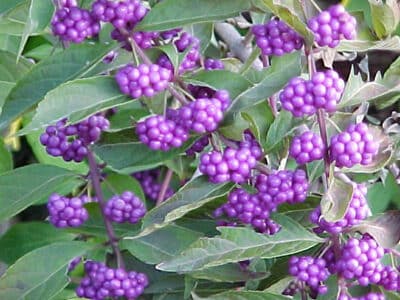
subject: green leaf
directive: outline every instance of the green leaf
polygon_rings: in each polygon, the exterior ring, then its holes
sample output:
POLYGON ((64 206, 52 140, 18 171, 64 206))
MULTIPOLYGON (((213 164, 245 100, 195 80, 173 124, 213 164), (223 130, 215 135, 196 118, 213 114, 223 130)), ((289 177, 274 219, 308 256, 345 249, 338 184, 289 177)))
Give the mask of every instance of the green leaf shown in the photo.
POLYGON ((73 183, 76 188, 84 182, 78 175, 68 170, 53 166, 38 164, 32 164, 0 175, 0 220, 12 217, 29 206, 47 198, 52 192, 59 192, 59 187, 67 183, 73 183))
POLYGON ((17 54, 20 41, 21 38, 18 36, 16 36, 8 34, 0 33, 0 50, 7 51, 14 54, 17 54))
POLYGON ((179 226, 172 224, 155 231, 147 235, 138 237, 126 237, 122 242, 121 247, 127 249, 133 256, 142 261, 149 264, 157 264, 165 260, 171 259, 187 248, 191 244, 204 234, 179 226))
POLYGON ((182 148, 175 148, 167 152, 161 151, 155 151, 148 148, 149 147, 140 142, 130 142, 110 144, 96 145, 94 148, 95 152, 100 158, 106 162, 111 169, 119 173, 129 174, 131 173, 154 168, 161 165, 166 161, 171 159, 183 152, 194 142, 194 138, 191 138, 182 148))
POLYGON ((250 259, 255 257, 266 258, 272 258, 289 255, 295 253, 306 250, 323 241, 323 240, 308 231, 295 221, 283 215, 276 215, 274 219, 282 226, 281 230, 276 234, 272 236, 257 233, 248 228, 232 227, 218 227, 222 235, 211 238, 202 238, 193 244, 186 250, 174 258, 158 265, 157 268, 164 271, 185 273, 204 269, 229 263, 250 259))
MULTIPOLYGON (((17 56, 9 52, 4 51, 0 51, 0 112, 6 98, 19 79, 24 76, 31 66, 31 63, 24 59, 23 59, 16 63, 17 56)), ((2 39, 0 35, 0 40, 2 39)))
POLYGON ((363 221, 358 225, 352 227, 352 231, 355 232, 367 233, 371 235, 377 242, 381 246, 385 248, 393 248, 399 243, 400 239, 400 211, 388 211, 384 213, 376 215, 368 219, 363 221))
POLYGON ((29 3, 27 1, 17 4, 5 14, 0 16, 0 34, 8 34, 16 36, 21 36, 23 32, 29 9, 29 3))
POLYGON ((326 221, 331 222, 335 222, 343 218, 346 212, 351 200, 353 196, 353 187, 351 184, 344 182, 336 177, 332 176, 329 181, 328 188, 327 192, 323 196, 321 200, 321 211, 322 215, 326 221))
POLYGON ((211 22, 206 22, 208 23, 203 23, 195 24, 191 26, 189 32, 200 40, 200 45, 201 53, 204 53, 206 49, 207 49, 211 42, 214 31, 214 24, 211 22))
POLYGON ((373 214, 380 213, 384 212, 387 208, 391 200, 395 201, 393 202, 399 201, 398 196, 400 193, 400 187, 397 183, 393 175, 389 173, 386 178, 384 183, 378 182, 369 187, 367 195, 368 203, 371 210, 373 214))
POLYGON ((338 52, 352 52, 354 51, 359 52, 363 52, 376 50, 397 51, 400 47, 400 36, 393 36, 393 37, 378 41, 360 40, 342 40, 337 48, 336 48, 338 52))
POLYGON ((171 29, 190 24, 200 23, 210 21, 214 21, 223 20, 227 18, 237 16, 241 12, 249 9, 251 5, 251 1, 245 0, 220 0, 216 2, 212 0, 164 0, 153 7, 143 20, 137 27, 137 30, 150 31, 158 31, 171 29))
POLYGON ((241 113, 244 119, 248 121, 250 125, 250 129, 257 140, 261 142, 261 144, 265 144, 266 133, 267 133, 269 128, 273 122, 274 118, 270 107, 267 101, 258 104, 247 109, 241 113))
POLYGON ((28 222, 26 223, 18 223, 12 226, 0 239, 0 247, 3 251, 0 251, 0 260, 9 265, 13 264, 16 260, 32 250, 57 242, 74 240, 75 235, 66 232, 58 229, 48 224, 40 222, 28 222))
POLYGON ((100 62, 103 56, 113 49, 115 45, 107 45, 97 44, 93 45, 87 44, 82 44, 78 45, 72 45, 67 49, 59 54, 55 54, 42 61, 33 67, 17 84, 11 91, 7 98, 0 116, 0 129, 7 127, 13 120, 43 99, 47 92, 55 88, 59 85, 65 82, 78 77, 84 77, 86 73, 100 62))
POLYGON ((272 300, 270 299, 279 300, 287 300, 288 298, 284 296, 263 291, 229 291, 222 293, 218 294, 208 297, 203 298, 192 294, 193 298, 193 300, 227 300, 225 299, 234 300, 272 300))
POLYGON ((291 113, 283 109, 276 118, 270 127, 267 133, 266 140, 264 146, 266 152, 270 151, 275 147, 286 137, 292 134, 295 128, 300 125, 304 121, 300 118, 296 118, 291 115, 291 113))
POLYGON ((300 0, 255 0, 257 7, 262 9, 265 8, 281 19, 287 24, 300 34, 305 40, 306 44, 311 46, 313 42, 314 38, 313 34, 308 28, 305 22, 302 21, 305 19, 305 14, 300 0))
POLYGON ((82 119, 102 109, 114 107, 125 103, 130 99, 121 93, 113 77, 99 76, 101 77, 94 77, 74 80, 61 85, 47 93, 44 99, 39 104, 31 122, 18 133, 25 134, 34 130, 39 129, 54 123, 61 119, 71 117, 68 121, 73 123, 82 119))
POLYGON ((289 80, 294 77, 300 75, 301 71, 300 56, 300 52, 296 52, 284 56, 273 59, 270 67, 260 72, 262 75, 262 80, 249 89, 245 91, 233 100, 231 107, 230 107, 227 115, 242 111, 244 108, 255 105, 273 95, 286 85, 289 80))
POLYGON ((224 89, 229 91, 231 99, 235 98, 240 94, 247 90, 251 86, 251 82, 241 75, 227 70, 212 70, 210 71, 200 71, 188 77, 184 77, 184 81, 193 85, 206 86, 212 88, 216 90, 224 89))
POLYGON ((383 38, 390 35, 396 28, 399 22, 400 12, 400 8, 396 0, 386 0, 385 3, 381 0, 369 0, 371 10, 372 22, 374 30, 379 39, 383 38))
POLYGON ((10 152, 7 148, 2 138, 0 138, 0 174, 10 170, 13 168, 13 161, 12 156, 10 152))
POLYGON ((196 209, 217 198, 227 194, 233 186, 231 183, 211 184, 206 177, 202 176, 201 177, 197 177, 187 183, 170 198, 158 206, 149 211, 143 219, 143 226, 142 224, 143 231, 141 235, 145 235, 155 230, 155 229, 164 227, 170 223, 182 217, 186 214, 196 209))
POLYGON ((4 14, 5 13, 9 10, 16 7, 17 6, 21 3, 24 2, 26 2, 26 0, 2 0, 0 3, 0 15, 4 14))
POLYGON ((54 11, 54 5, 52 0, 30 0, 30 4, 29 11, 26 21, 24 30, 22 36, 18 52, 18 58, 20 57, 24 49, 29 36, 39 32, 42 32, 47 26, 50 22, 54 11))
POLYGON ((133 177, 129 175, 124 175, 113 173, 111 174, 107 174, 107 176, 104 180, 104 185, 103 183, 104 191, 104 195, 107 199, 111 197, 116 193, 120 194, 126 191, 130 191, 134 193, 138 197, 144 201, 145 200, 145 196, 143 192, 142 188, 139 182, 133 177))
POLYGON ((66 270, 69 263, 72 259, 85 253, 90 248, 89 244, 81 242, 71 242, 56 243, 37 249, 27 254, 18 260, 15 264, 11 266, 1 278, 0 283, 0 299, 7 299, 19 300, 30 299, 35 300, 44 299, 50 299, 62 290, 68 284, 69 279, 66 275, 66 270))

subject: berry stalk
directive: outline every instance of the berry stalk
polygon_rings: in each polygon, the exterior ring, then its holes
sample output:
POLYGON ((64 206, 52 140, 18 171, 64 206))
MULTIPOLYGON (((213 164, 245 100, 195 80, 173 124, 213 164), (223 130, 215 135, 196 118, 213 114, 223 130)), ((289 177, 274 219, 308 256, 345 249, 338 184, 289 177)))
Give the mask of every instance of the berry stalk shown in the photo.
MULTIPOLYGON (((324 112, 322 109, 318 109, 317 114, 317 120, 319 127, 321 137, 326 151, 324 151, 324 156, 325 174, 326 184, 329 177, 330 165, 330 160, 328 148, 327 132, 326 127, 326 122, 324 114, 324 112)), ((327 186, 324 187, 327 188, 327 186)))
POLYGON ((165 195, 170 184, 172 178, 173 172, 171 169, 168 169, 167 171, 163 182, 158 196, 157 198, 156 205, 157 206, 161 204, 165 198, 165 195))
POLYGON ((118 241, 111 223, 107 218, 105 214, 105 210, 106 202, 101 188, 100 181, 100 177, 96 161, 92 151, 89 148, 88 151, 87 156, 89 164, 91 181, 98 200, 106 230, 110 243, 117 260, 118 267, 124 268, 124 262, 120 251, 118 245, 118 241))

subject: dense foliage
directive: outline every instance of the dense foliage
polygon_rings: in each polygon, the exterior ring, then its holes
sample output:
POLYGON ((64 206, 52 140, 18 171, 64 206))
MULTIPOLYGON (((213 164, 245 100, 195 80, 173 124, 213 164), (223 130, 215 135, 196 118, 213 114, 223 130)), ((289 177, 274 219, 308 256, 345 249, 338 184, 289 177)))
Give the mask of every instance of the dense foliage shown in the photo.
POLYGON ((0 8, 0 219, 4 233, 0 237, 0 260, 4 265, 0 279, 0 299, 52 300, 71 299, 206 299, 210 300, 229 299, 400 299, 400 172, 399 159, 400 37, 400 6, 398 1, 345 1, 341 4, 306 0, 1 0, 0 8))

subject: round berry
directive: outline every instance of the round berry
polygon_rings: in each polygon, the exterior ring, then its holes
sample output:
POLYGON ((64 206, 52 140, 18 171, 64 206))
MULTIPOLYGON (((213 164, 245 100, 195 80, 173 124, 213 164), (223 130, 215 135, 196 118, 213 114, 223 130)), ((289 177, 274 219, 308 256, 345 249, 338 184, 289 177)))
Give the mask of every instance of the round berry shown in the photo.
POLYGON ((146 208, 142 201, 136 195, 129 191, 125 191, 120 195, 115 195, 110 199, 108 200, 104 210, 106 217, 110 220, 114 222, 121 223, 128 222, 134 224, 138 222, 146 213, 146 208))
POLYGON ((303 133, 299 136, 294 137, 290 146, 289 152, 290 156, 294 158, 299 165, 305 164, 313 161, 322 159, 324 157, 325 149, 324 143, 319 135, 317 135, 310 131, 308 131, 303 133))

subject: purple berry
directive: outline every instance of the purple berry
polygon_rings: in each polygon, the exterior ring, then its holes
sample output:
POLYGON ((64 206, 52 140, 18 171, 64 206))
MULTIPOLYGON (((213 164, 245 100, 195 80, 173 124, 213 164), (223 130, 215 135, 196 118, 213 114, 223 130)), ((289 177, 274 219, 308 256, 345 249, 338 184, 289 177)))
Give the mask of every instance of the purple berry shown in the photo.
POLYGON ((210 181, 214 183, 220 183, 230 181, 237 183, 245 182, 250 176, 251 171, 255 166, 257 161, 248 148, 239 149, 235 149, 228 147, 222 153, 215 150, 201 155, 199 167, 200 172, 208 176, 210 181))
POLYGON ((161 32, 161 36, 164 40, 168 40, 173 38, 179 35, 179 34, 182 30, 182 28, 176 28, 174 29, 173 29, 161 32))
POLYGON ((261 147, 259 143, 255 138, 252 133, 248 130, 247 129, 244 133, 244 137, 243 141, 239 142, 238 145, 239 148, 246 148, 250 149, 252 156, 254 156, 256 160, 260 160, 263 156, 263 152, 261 147))
POLYGON ((165 118, 162 116, 158 115, 156 116, 151 116, 142 121, 137 124, 136 131, 140 141, 151 149, 156 150, 167 151, 172 148, 177 148, 182 146, 184 142, 188 139, 188 135, 187 130, 177 124, 173 121, 165 118))
POLYGON ((152 97, 166 89, 172 78, 172 74, 170 71, 155 64, 148 65, 146 64, 142 64, 137 67, 131 65, 127 65, 120 69, 115 76, 117 82, 122 93, 130 96, 134 99, 144 96, 148 97, 152 97))
POLYGON ((283 203, 287 203, 291 204, 304 202, 306 198, 309 185, 305 171, 299 169, 295 171, 288 170, 276 171, 269 175, 259 174, 256 178, 255 187, 266 201, 272 203, 275 207, 283 203))
POLYGON ((383 269, 383 266, 380 261, 384 254, 384 249, 378 245, 374 239, 366 235, 365 235, 360 239, 354 238, 350 238, 342 248, 340 258, 337 263, 338 272, 346 279, 351 280, 356 279, 360 285, 365 286, 372 284, 377 284, 381 279, 381 273, 383 269))
POLYGON ((142 201, 134 194, 130 191, 126 191, 119 195, 115 195, 110 199, 108 200, 104 210, 106 217, 110 220, 114 222, 121 223, 128 222, 134 224, 138 222, 146 213, 146 208, 142 201))
POLYGON ((78 4, 76 0, 63 0, 59 1, 60 6, 63 7, 68 7, 66 8, 74 7, 78 6, 78 4))
POLYGON ((391 266, 384 266, 383 270, 381 272, 381 279, 377 284, 383 287, 385 290, 394 291, 400 292, 400 275, 399 271, 395 268, 391 266))
POLYGON ((277 19, 274 19, 263 25, 254 25, 251 30, 255 37, 256 42, 257 46, 261 49, 263 55, 270 55, 281 56, 288 53, 298 50, 303 46, 303 39, 297 32, 290 28, 287 24, 282 21, 277 19))
POLYGON ((351 40, 356 37, 356 30, 357 22, 355 18, 349 14, 341 4, 331 6, 327 10, 323 11, 318 15, 312 18, 308 22, 308 26, 314 34, 315 40, 318 45, 322 47, 327 46, 331 48, 335 48, 339 44, 340 40, 344 39, 351 40))
POLYGON ((209 144, 209 136, 207 135, 201 137, 197 140, 195 142, 190 148, 186 150, 186 154, 190 156, 192 156, 196 154, 194 153, 199 153, 203 151, 205 147, 209 144))
POLYGON ((367 123, 350 124, 346 130, 336 135, 331 138, 330 153, 331 160, 336 162, 336 166, 340 168, 345 167, 350 168, 356 164, 367 165, 371 164, 373 159, 378 154, 379 144, 374 140, 374 136, 369 131, 367 123))
MULTIPOLYGON (((141 186, 146 197, 153 201, 156 201, 160 192, 161 188, 161 184, 158 182, 160 174, 160 171, 156 169, 152 170, 144 171, 133 173, 132 176, 136 178, 139 182, 141 186)), ((171 197, 174 193, 174 192, 171 187, 167 188, 163 201, 171 197)))
POLYGON ((311 288, 317 290, 320 295, 327 291, 326 287, 322 283, 329 278, 329 272, 326 267, 326 263, 324 259, 320 258, 315 258, 308 256, 303 256, 299 257, 295 256, 292 256, 289 261, 289 273, 293 276, 295 276, 298 280, 303 282, 311 288))
POLYGON ((324 157, 325 149, 324 143, 319 135, 317 135, 310 131, 307 131, 300 135, 293 138, 290 148, 289 152, 290 156, 294 158, 299 165, 305 164, 313 161, 322 159, 324 157))
POLYGON ((84 207, 85 201, 86 198, 76 197, 70 198, 54 193, 49 197, 47 205, 48 210, 49 214, 49 220, 54 226, 59 228, 72 227, 78 227, 84 223, 88 219, 89 215, 87 211, 84 207))
POLYGON ((126 299, 134 299, 138 298, 149 284, 147 276, 145 274, 132 271, 128 272, 121 268, 115 269, 110 268, 100 262, 92 261, 88 261, 84 263, 85 276, 81 281, 79 285, 76 289, 77 296, 95 300, 103 300, 111 298, 116 298, 123 297, 126 299))
POLYGON ((56 11, 51 23, 53 35, 60 37, 62 41, 77 43, 81 43, 87 38, 95 36, 99 33, 100 29, 100 25, 91 15, 88 11, 75 6, 65 6, 56 11))
POLYGON ((68 266, 67 273, 71 272, 78 266, 82 259, 82 257, 78 256, 80 257, 76 257, 72 260, 70 262, 68 266))
POLYGON ((329 222, 324 219, 321 215, 321 210, 319 206, 310 214, 310 222, 319 226, 313 230, 318 233, 322 233, 324 231, 328 232, 332 234, 337 234, 341 233, 345 229, 351 227, 358 224, 365 219, 371 214, 366 197, 367 190, 365 186, 359 185, 354 184, 353 194, 346 212, 344 216, 341 220, 334 222, 329 222))
POLYGON ((344 87, 344 82, 335 71, 331 70, 321 72, 317 72, 312 75, 311 80, 306 80, 302 78, 298 77, 291 79, 280 94, 280 100, 284 109, 289 111, 296 117, 315 114, 318 109, 323 109, 328 112, 333 112, 336 110, 336 106, 341 97, 344 87))
POLYGON ((204 66, 205 70, 222 70, 224 69, 224 65, 222 61, 218 59, 207 58, 204 62, 204 66))

